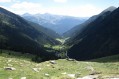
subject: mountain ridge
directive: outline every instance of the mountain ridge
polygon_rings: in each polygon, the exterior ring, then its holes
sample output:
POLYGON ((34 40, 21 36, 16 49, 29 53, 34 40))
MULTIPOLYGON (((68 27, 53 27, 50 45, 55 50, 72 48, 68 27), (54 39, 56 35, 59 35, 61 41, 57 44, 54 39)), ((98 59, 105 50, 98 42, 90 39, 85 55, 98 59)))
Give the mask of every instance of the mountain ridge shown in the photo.
POLYGON ((27 52, 33 54, 40 56, 44 60, 46 60, 50 58, 51 56, 51 59, 56 57, 55 56, 55 55, 52 54, 52 55, 45 50, 44 45, 44 44, 48 44, 55 45, 60 44, 59 42, 43 33, 42 31, 38 30, 32 25, 27 21, 21 17, 13 13, 2 8, 0 8, 0 49, 7 49, 11 50, 18 51, 25 53, 27 52))
POLYGON ((108 8, 104 10, 100 13, 97 15, 95 15, 91 17, 86 21, 85 22, 74 27, 63 34, 64 37, 67 37, 76 36, 77 33, 79 32, 79 34, 81 30, 82 32, 82 29, 92 22, 100 16, 104 14, 104 13, 109 11, 110 12, 114 11, 116 8, 117 7, 111 6, 109 7, 108 8))
POLYGON ((34 22, 38 24, 43 25, 43 26, 53 30, 59 34, 62 35, 62 33, 63 33, 68 30, 72 28, 72 27, 81 23, 82 23, 88 19, 84 17, 79 18, 81 17, 77 18, 79 17, 66 16, 60 15, 55 15, 47 13, 45 14, 37 14, 31 15, 33 14, 29 15, 31 14, 26 15, 26 14, 21 15, 23 18, 29 21, 34 22))
POLYGON ((81 60, 86 60, 90 59, 97 58, 110 55, 118 54, 119 53, 118 46, 119 48, 118 43, 119 45, 118 39, 119 41, 118 37, 119 35, 118 31, 119 29, 118 25, 119 25, 118 23, 119 19, 118 20, 119 14, 118 16, 119 12, 119 8, 117 8, 117 9, 111 12, 108 12, 110 11, 104 13, 104 14, 100 16, 92 22, 80 33, 75 37, 73 41, 75 40, 76 41, 74 45, 70 50, 69 48, 69 56, 73 58, 75 58, 81 60), (74 52, 76 53, 71 53, 74 52))

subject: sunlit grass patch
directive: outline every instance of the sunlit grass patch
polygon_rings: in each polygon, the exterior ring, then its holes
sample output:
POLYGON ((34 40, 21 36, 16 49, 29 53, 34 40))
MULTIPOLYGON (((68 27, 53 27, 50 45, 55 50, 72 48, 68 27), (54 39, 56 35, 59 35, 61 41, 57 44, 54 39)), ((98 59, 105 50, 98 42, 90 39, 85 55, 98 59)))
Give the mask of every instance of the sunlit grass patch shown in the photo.
POLYGON ((33 57, 33 55, 27 54, 20 54, 19 52, 7 51, 4 50, 2 54, 0 54, 0 79, 7 79, 11 78, 16 79, 21 79, 22 77, 26 77, 26 79, 74 79, 83 77, 88 75, 94 72, 101 72, 100 74, 96 74, 101 78, 105 76, 118 76, 119 74, 119 60, 116 59, 119 57, 119 55, 117 55, 109 57, 98 59, 87 61, 69 61, 65 59, 53 60, 47 61, 40 63, 36 63, 32 61, 30 57, 33 57), (13 67, 17 69, 15 70, 5 70, 4 67, 13 67), (93 71, 91 71, 87 69, 87 67, 91 67, 95 70, 93 71), (75 78, 68 76, 68 74, 75 74, 75 78), (113 59, 113 62, 107 61, 110 59, 107 58, 113 59), (54 61, 56 64, 49 63, 51 62, 49 61, 54 61), (12 52, 15 54, 16 53, 16 55, 14 55, 13 57, 12 52), (38 72, 34 70, 34 69, 38 70, 38 72), (116 61, 116 62, 114 61, 115 59, 116 61), (108 60, 106 61, 104 60, 108 60), (80 76, 79 74, 80 72, 80 76), (9 54, 10 53, 12 54, 9 54), (104 61, 106 62, 103 62, 104 61))

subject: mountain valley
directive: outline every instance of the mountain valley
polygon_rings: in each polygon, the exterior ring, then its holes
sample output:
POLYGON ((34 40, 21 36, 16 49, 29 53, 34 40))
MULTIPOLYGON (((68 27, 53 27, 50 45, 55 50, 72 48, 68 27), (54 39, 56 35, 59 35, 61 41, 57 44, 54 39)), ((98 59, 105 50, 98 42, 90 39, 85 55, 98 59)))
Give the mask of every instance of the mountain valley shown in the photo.
POLYGON ((1 7, 0 8, 0 64, 0 79, 119 79, 119 8, 117 8, 112 6, 104 10, 99 14, 91 17, 76 17, 59 15, 55 15, 47 13, 43 14, 32 14, 26 13, 22 15, 18 15, 7 10, 1 7))
POLYGON ((33 14, 24 13, 26 14, 21 15, 23 18, 27 20, 41 25, 52 30, 57 32, 57 33, 61 35, 75 26, 84 22, 89 18, 87 17, 73 17, 69 16, 57 15, 47 14, 49 13, 41 14, 37 14, 31 15, 33 14))

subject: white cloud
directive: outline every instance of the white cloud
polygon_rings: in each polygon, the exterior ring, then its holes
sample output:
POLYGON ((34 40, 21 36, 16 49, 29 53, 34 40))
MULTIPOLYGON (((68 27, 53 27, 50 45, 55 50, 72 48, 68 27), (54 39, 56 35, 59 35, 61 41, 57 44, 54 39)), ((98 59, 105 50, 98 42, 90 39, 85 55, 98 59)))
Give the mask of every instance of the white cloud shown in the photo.
POLYGON ((14 11, 15 13, 20 14, 27 13, 27 12, 32 14, 39 13, 44 13, 45 12, 41 6, 41 4, 37 3, 25 2, 21 2, 23 3, 16 3, 11 6, 11 7, 14 11))
POLYGON ((40 8, 42 6, 40 4, 36 3, 24 2, 20 3, 17 3, 12 5, 11 8, 18 9, 27 9, 40 8))
POLYGON ((11 0, 0 0, 0 3, 11 2, 11 0))
POLYGON ((19 0, 0 0, 0 3, 12 2, 19 2, 19 0))
POLYGON ((34 14, 39 13, 43 14, 44 13, 48 13, 60 15, 77 16, 75 17, 88 17, 98 14, 103 10, 101 9, 99 9, 94 6, 90 4, 78 6, 74 6, 64 7, 57 7, 49 8, 45 8, 42 6, 40 5, 42 4, 37 3, 23 2, 21 3, 16 3, 13 5, 11 7, 12 10, 9 11, 13 11, 13 12, 18 14, 29 13, 34 14))
POLYGON ((64 3, 68 1, 66 0, 53 0, 56 2, 64 3))
POLYGON ((87 5, 77 6, 66 7, 60 8, 53 8, 48 10, 49 13, 63 15, 75 16, 82 17, 89 17, 100 13, 102 10, 95 7, 95 6, 88 4, 87 5))

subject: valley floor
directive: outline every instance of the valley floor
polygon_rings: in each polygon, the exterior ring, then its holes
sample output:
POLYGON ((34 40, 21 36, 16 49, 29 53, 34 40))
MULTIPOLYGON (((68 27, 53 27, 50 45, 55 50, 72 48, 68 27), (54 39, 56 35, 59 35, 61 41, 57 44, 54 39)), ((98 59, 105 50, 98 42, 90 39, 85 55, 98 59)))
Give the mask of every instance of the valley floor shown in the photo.
POLYGON ((36 62, 31 61, 30 57, 34 57, 32 55, 28 54, 20 54, 15 56, 11 55, 13 51, 8 51, 4 50, 2 54, 0 54, 0 79, 94 79, 92 78, 99 79, 119 79, 119 55, 111 56, 112 57, 107 57, 99 59, 87 61, 74 61, 63 59, 55 60, 51 60, 39 63, 34 63, 36 62))

